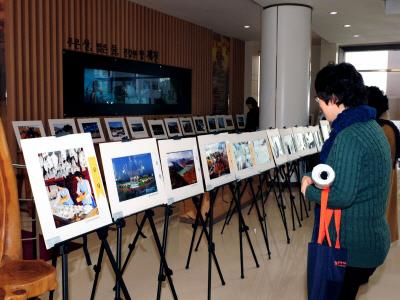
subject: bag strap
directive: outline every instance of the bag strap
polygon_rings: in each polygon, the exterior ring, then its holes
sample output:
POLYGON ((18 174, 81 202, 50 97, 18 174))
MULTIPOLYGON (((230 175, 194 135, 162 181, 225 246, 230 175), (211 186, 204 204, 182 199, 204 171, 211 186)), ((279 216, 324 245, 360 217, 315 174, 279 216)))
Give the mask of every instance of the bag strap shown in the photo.
POLYGON ((331 209, 327 208, 328 199, 329 193, 329 188, 322 189, 321 198, 321 204, 320 223, 317 243, 321 245, 325 237, 330 248, 332 245, 329 233, 329 225, 331 221, 333 214, 335 219, 336 239, 335 248, 340 249, 340 235, 341 213, 341 209, 331 209))

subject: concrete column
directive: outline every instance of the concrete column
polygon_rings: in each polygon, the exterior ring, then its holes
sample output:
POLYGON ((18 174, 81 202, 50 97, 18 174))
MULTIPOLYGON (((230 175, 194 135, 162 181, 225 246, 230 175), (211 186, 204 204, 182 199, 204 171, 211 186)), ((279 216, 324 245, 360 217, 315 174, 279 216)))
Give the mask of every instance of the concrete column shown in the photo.
POLYGON ((262 13, 261 36, 261 74, 260 87, 261 91, 260 102, 260 129, 308 124, 309 104, 311 41, 311 17, 312 9, 309 5, 293 4, 273 5, 265 7, 262 13))

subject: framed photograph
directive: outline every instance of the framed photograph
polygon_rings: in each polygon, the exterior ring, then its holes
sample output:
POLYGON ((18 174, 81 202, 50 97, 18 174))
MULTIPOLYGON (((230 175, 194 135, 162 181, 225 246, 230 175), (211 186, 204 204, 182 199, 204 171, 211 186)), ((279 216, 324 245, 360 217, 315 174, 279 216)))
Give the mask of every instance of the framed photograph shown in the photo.
POLYGON ((254 153, 254 157, 255 167, 259 173, 275 168, 275 163, 273 157, 266 130, 262 130, 260 131, 246 133, 247 137, 251 144, 252 150, 254 153))
POLYGON ((104 118, 104 120, 107 130, 109 138, 112 141, 120 141, 124 138, 129 138, 129 137, 124 118, 120 117, 122 118, 104 118))
POLYGON ((220 134, 216 135, 202 135, 197 137, 202 165, 204 178, 206 186, 206 190, 209 191, 214 188, 233 181, 235 180, 235 175, 231 164, 232 160, 228 156, 228 134, 220 134))
POLYGON ((59 137, 70 134, 74 134, 78 133, 74 119, 49 119, 48 121, 51 134, 53 136, 59 137))
POLYGON ((320 152, 322 150, 323 142, 324 144, 323 139, 321 134, 320 127, 318 125, 311 127, 311 128, 314 135, 314 139, 316 143, 317 151, 318 152, 320 152))
POLYGON ((166 203, 167 199, 165 195, 160 163, 158 152, 157 143, 155 138, 142 139, 126 142, 100 143, 100 149, 106 183, 112 215, 114 220, 134 214, 166 203))
POLYGON ((92 137, 94 143, 96 143, 105 142, 105 138, 99 118, 90 118, 86 119, 77 119, 78 125, 81 133, 90 133, 92 137))
POLYGON ((161 120, 149 120, 147 121, 149 125, 149 126, 152 136, 153 137, 157 139, 166 139, 168 138, 164 123, 164 121, 160 119, 161 120))
POLYGON ((149 136, 147 129, 145 125, 143 117, 126 117, 128 127, 132 137, 135 139, 148 138, 149 136))
POLYGON ((195 116, 193 117, 194 127, 197 134, 205 134, 207 133, 207 129, 205 120, 203 116, 195 116))
POLYGON ((225 117, 224 115, 217 115, 216 117, 215 115, 217 126, 218 131, 223 132, 221 131, 226 131, 227 129, 225 117))
POLYGON ((329 136, 331 129, 329 121, 325 120, 320 120, 320 124, 322 135, 324 142, 329 138, 329 136))
POLYGON ((231 164, 237 180, 247 178, 255 175, 259 173, 255 166, 255 155, 253 146, 251 141, 249 141, 249 135, 242 133, 244 134, 229 134, 228 138, 229 140, 229 146, 228 151, 232 152, 228 155, 232 160, 231 164))
POLYGON ((271 130, 267 130, 267 134, 270 144, 275 162, 277 166, 281 165, 287 162, 287 157, 285 154, 284 149, 279 131, 278 129, 269 129, 271 130))
POLYGON ((305 138, 305 131, 303 127, 294 127, 292 129, 293 131, 293 135, 297 152, 297 153, 299 157, 303 157, 308 155, 308 148, 306 147, 305 138))
POLYGON ((64 137, 51 137, 36 139, 23 140, 21 144, 34 199, 47 250, 57 243, 74 238, 107 225, 112 222, 107 200, 102 181, 91 136, 89 133, 62 136, 64 137))
POLYGON ((169 137, 171 137, 182 136, 182 132, 180 126, 178 118, 165 118, 164 120, 166 129, 169 137))
POLYGON ((295 144, 295 142, 292 128, 286 128, 282 129, 279 129, 279 133, 280 133, 284 149, 285 154, 286 154, 288 161, 292 161, 298 159, 299 157, 295 144))
POLYGON ((202 177, 201 166, 198 152, 197 141, 195 137, 190 138, 185 138, 177 140, 162 140, 158 142, 159 147, 159 151, 164 178, 166 193, 169 204, 195 196, 204 193, 203 179, 202 177))
POLYGON ((211 116, 207 115, 206 118, 208 130, 208 132, 212 133, 213 132, 217 132, 218 130, 217 125, 217 121, 215 116, 211 116))
POLYGON ((195 132, 192 119, 191 117, 181 117, 183 118, 179 118, 180 123, 182 130, 183 135, 187 136, 194 135, 195 135, 195 132))
POLYGON ((34 120, 36 121, 13 121, 12 123, 17 141, 20 148, 21 150, 21 145, 20 141, 24 139, 28 139, 44 137, 46 136, 42 121, 38 120, 34 120))
POLYGON ((235 126, 233 120, 232 115, 225 115, 225 119, 226 129, 229 130, 235 130, 235 126))
POLYGON ((314 135, 312 127, 303 127, 304 129, 304 138, 305 146, 307 150, 307 154, 310 155, 317 153, 318 151, 314 135))
POLYGON ((245 123, 246 119, 244 114, 239 114, 237 115, 236 116, 236 120, 237 128, 240 129, 245 129, 245 123))

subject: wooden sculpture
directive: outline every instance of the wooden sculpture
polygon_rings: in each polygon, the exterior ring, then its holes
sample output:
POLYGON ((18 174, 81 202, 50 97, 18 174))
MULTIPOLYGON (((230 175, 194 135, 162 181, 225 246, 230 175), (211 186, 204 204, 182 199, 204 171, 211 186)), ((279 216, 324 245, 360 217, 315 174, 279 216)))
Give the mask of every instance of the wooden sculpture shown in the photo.
POLYGON ((13 169, 3 126, 0 118, 0 300, 4 299, 9 300, 17 300, 26 299, 39 296, 49 291, 54 290, 57 286, 56 272, 55 268, 43 261, 37 260, 22 260, 22 250, 21 233, 20 216, 17 187, 15 175, 13 169))

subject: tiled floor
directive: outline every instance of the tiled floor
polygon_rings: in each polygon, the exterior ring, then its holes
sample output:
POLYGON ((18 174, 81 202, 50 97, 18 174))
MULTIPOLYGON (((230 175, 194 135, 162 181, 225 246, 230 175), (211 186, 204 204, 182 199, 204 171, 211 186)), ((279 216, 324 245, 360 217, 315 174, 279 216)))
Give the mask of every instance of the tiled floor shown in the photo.
MULTIPOLYGON (((227 284, 222 287, 215 268, 213 268, 213 282, 212 295, 213 299, 306 299, 306 268, 307 246, 311 234, 312 218, 305 219, 302 227, 290 232, 291 243, 287 245, 281 220, 274 199, 270 198, 266 206, 268 217, 268 226, 272 257, 268 260, 265 246, 255 213, 245 217, 250 228, 250 233, 261 268, 256 268, 246 241, 244 241, 245 279, 240 279, 239 249, 237 216, 235 216, 223 235, 219 234, 223 223, 214 226, 216 252, 227 284)), ((190 269, 186 271, 185 266, 192 230, 190 225, 173 220, 170 225, 167 255, 170 266, 174 270, 173 278, 179 299, 187 299, 194 300, 207 298, 207 245, 203 242, 198 252, 193 253, 190 269)), ((156 295, 159 261, 154 242, 151 237, 149 228, 145 229, 148 239, 141 239, 124 276, 127 285, 133 299, 155 299, 156 295)), ((384 265, 378 269, 367 286, 361 288, 358 300, 374 299, 397 300, 400 296, 400 242, 393 244, 384 265)), ((89 299, 94 273, 92 268, 86 266, 81 250, 70 254, 70 299, 89 299)), ((114 299, 112 288, 114 281, 109 264, 105 263, 102 271, 97 293, 97 299, 114 299)), ((126 254, 127 247, 135 232, 134 218, 129 218, 124 233, 123 258, 126 254)), ((97 260, 99 243, 95 235, 89 237, 89 243, 92 259, 97 260)), ((168 286, 163 283, 162 299, 172 299, 168 286)), ((110 243, 115 244, 115 232, 110 232, 110 243)), ((158 224, 160 236, 162 233, 162 224, 158 224)), ((291 214, 287 209, 288 220, 291 214)), ((58 292, 57 299, 62 299, 58 292)))

